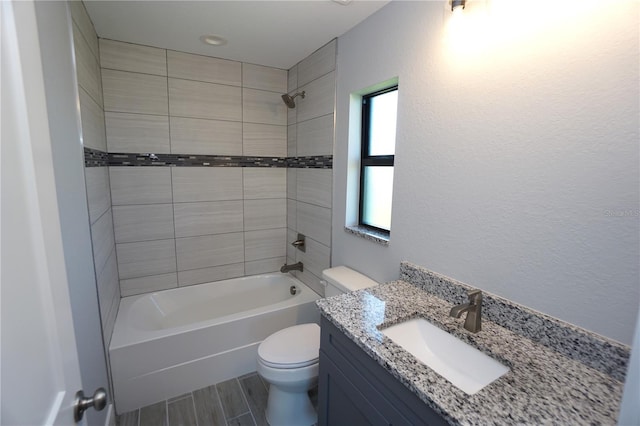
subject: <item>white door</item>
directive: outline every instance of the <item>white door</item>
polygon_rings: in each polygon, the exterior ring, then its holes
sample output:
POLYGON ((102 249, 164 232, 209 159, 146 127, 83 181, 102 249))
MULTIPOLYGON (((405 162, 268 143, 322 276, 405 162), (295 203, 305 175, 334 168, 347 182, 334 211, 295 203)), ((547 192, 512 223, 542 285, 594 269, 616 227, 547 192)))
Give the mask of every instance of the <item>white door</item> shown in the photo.
POLYGON ((0 424, 7 425, 73 424, 73 400, 81 385, 76 342, 74 334, 57 205, 48 122, 34 2, 15 2, 1 1, 2 18, 1 41, 2 70, 1 188, 1 393, 0 424))

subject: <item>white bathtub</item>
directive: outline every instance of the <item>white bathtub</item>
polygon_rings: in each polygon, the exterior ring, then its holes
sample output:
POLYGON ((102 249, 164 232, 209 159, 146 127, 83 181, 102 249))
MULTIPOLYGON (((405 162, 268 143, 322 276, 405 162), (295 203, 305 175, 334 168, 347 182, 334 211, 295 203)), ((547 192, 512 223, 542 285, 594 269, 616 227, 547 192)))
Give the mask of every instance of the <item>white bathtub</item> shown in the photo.
POLYGON ((300 323, 319 322, 319 314, 314 303, 320 296, 298 280, 287 274, 267 274, 239 278, 123 298, 120 305, 109 350, 116 408, 119 413, 125 412, 248 373, 256 370, 257 347, 263 339, 280 329, 300 323), (290 293, 290 286, 298 288, 295 296, 290 293))

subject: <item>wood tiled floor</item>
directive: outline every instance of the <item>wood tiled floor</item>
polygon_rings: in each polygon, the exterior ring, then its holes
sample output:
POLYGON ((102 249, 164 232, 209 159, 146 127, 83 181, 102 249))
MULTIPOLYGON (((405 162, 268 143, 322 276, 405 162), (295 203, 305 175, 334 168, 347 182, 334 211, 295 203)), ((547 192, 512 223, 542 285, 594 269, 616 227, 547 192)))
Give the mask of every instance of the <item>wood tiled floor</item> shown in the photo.
MULTIPOLYGON (((117 416, 116 422, 118 426, 204 426, 208 425, 223 426, 266 426, 265 410, 267 402, 268 387, 256 372, 236 378, 161 402, 144 407, 140 409, 117 416)), ((312 401, 317 405, 317 389, 311 392, 312 401)))

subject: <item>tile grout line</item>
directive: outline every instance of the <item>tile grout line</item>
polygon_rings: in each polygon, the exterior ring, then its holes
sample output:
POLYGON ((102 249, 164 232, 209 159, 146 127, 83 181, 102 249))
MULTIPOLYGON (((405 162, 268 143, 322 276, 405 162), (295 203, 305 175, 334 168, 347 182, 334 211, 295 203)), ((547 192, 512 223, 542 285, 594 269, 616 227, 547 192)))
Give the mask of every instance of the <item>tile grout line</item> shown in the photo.
POLYGON ((215 384, 211 386, 214 386, 216 390, 216 394, 220 409, 222 413, 223 421, 224 419, 225 426, 229 425, 228 424, 225 411, 224 409, 220 395, 220 393, 217 387, 217 384, 215 384))
POLYGON ((192 403, 194 415, 195 422, 196 422, 195 426, 199 426, 198 423, 198 418, 196 406, 195 401, 195 397, 192 390, 192 392, 190 392, 190 395, 192 399, 192 403))
POLYGON ((257 424, 256 420, 250 405, 248 401, 248 398, 246 397, 244 389, 241 384, 239 378, 234 379, 236 380, 240 388, 240 392, 243 398, 243 399, 247 405, 248 411, 252 418, 254 426, 258 425, 257 424))

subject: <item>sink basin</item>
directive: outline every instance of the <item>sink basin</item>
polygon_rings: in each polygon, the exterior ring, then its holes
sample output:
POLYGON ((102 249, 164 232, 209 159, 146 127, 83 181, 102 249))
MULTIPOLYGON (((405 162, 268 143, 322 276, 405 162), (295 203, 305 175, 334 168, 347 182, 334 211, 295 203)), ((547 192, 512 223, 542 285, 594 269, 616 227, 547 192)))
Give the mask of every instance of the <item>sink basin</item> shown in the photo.
POLYGON ((489 384, 508 372, 509 368, 480 351, 423 319, 413 319, 381 330, 380 331, 385 335, 454 385, 469 395, 473 395, 489 384))

